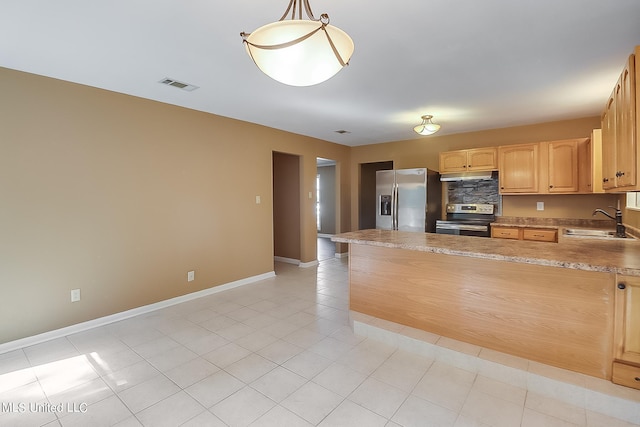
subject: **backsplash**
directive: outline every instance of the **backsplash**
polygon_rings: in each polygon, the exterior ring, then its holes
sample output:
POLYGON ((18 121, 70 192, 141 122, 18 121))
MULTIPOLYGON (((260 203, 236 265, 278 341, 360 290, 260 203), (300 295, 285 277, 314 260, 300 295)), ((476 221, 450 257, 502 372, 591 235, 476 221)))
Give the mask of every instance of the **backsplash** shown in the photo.
POLYGON ((492 204, 498 208, 500 204, 499 187, 497 173, 494 172, 492 180, 479 180, 453 181, 447 182, 448 186, 448 203, 466 203, 473 204, 477 203, 492 204))

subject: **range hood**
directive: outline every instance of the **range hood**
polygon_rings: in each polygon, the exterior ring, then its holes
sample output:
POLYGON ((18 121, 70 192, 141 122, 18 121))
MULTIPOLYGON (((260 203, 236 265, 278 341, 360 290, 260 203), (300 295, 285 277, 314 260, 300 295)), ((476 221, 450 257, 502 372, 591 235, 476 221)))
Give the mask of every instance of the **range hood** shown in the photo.
POLYGON ((449 173, 440 174, 440 181, 453 181, 476 180, 489 180, 493 179, 493 175, 492 171, 475 171, 471 172, 449 173))

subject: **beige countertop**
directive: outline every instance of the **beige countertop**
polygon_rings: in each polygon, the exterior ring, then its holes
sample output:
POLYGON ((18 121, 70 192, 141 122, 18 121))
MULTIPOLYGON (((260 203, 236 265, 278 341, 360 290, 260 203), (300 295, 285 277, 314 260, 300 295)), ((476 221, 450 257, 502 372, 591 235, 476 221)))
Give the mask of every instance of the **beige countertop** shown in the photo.
POLYGON ((538 242, 426 233, 405 232, 371 229, 345 233, 333 236, 332 241, 343 243, 350 243, 472 257, 567 268, 591 271, 608 272, 636 276, 640 276, 640 239, 602 239, 580 238, 564 239, 559 243, 538 242))

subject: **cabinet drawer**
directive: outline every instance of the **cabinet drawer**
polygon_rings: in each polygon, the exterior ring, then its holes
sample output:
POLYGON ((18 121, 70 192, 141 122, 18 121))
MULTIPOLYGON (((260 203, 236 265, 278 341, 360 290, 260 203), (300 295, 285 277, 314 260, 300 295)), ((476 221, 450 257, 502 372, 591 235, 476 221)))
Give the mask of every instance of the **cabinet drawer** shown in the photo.
POLYGON ((613 362, 613 369, 612 382, 618 384, 629 387, 640 389, 640 367, 633 366, 618 362, 613 362))
POLYGON ((521 229, 517 228, 495 227, 491 227, 491 235, 493 238, 514 239, 520 239, 520 230, 521 229))
POLYGON ((542 241, 547 242, 557 242, 557 230, 547 229, 524 229, 523 234, 523 239, 526 240, 542 241))

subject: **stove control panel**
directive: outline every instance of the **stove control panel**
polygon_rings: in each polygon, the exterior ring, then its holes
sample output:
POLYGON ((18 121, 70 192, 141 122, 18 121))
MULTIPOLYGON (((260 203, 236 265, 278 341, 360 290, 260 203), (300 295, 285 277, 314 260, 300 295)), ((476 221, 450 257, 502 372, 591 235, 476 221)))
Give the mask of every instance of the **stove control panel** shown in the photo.
POLYGON ((494 215, 494 205, 490 204, 446 204, 446 213, 460 213, 481 214, 494 215))

